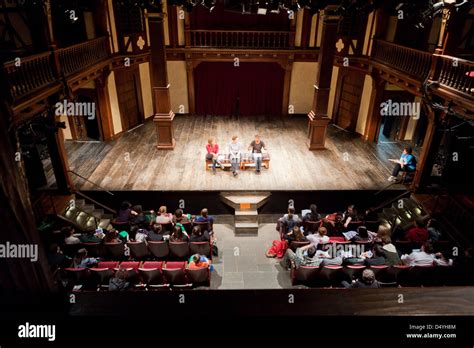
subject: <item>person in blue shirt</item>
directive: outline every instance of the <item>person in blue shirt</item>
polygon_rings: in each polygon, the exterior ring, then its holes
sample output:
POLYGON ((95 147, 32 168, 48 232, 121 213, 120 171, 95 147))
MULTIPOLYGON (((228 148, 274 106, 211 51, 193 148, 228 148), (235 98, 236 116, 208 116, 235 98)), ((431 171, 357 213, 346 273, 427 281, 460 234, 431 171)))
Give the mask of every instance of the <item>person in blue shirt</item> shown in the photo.
POLYGON ((396 163, 391 176, 387 179, 392 182, 397 181, 397 177, 400 171, 410 172, 414 172, 416 169, 416 160, 412 152, 412 147, 405 147, 401 156, 399 160, 394 159, 390 159, 390 161, 396 163))

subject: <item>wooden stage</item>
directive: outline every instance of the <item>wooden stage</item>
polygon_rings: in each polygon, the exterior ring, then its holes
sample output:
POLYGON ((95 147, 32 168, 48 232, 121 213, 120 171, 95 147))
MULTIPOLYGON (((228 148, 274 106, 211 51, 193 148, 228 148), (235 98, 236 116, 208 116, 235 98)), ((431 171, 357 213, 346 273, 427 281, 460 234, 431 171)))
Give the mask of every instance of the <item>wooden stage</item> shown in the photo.
MULTIPOLYGON (((380 189, 390 184, 387 180, 393 165, 386 158, 398 158, 402 151, 403 144, 372 144, 334 126, 329 126, 326 144, 327 150, 309 151, 306 144, 307 119, 302 117, 291 117, 286 120, 262 117, 243 117, 237 118, 214 116, 176 116, 174 121, 176 145, 174 151, 156 150, 156 136, 153 122, 149 120, 143 125, 124 134, 116 140, 107 142, 82 142, 66 141, 66 149, 68 154, 70 169, 108 190, 157 190, 170 191, 193 190, 344 190, 380 189), (222 149, 227 153, 227 144, 233 134, 238 135, 245 149, 257 133, 261 135, 271 156, 270 169, 263 169, 261 175, 257 175, 253 169, 241 171, 237 177, 233 177, 231 172, 218 170, 216 175, 204 169, 205 146, 209 137, 214 137, 222 149)), ((71 176, 79 189, 97 189, 93 185, 76 176, 71 176)), ((403 188, 403 185, 391 185, 392 189, 403 188)))

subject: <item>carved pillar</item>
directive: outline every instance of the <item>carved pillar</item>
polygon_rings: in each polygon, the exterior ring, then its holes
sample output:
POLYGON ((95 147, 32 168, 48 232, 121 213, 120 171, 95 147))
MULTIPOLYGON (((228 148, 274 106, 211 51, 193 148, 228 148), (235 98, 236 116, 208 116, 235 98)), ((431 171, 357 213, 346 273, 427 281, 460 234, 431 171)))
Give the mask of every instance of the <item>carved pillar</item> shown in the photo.
POLYGON ((187 80, 188 88, 188 94, 189 114, 194 116, 195 112, 195 100, 194 79, 194 65, 193 61, 186 61, 187 80))
POLYGON ((376 69, 371 73, 372 79, 372 90, 366 124, 364 134, 364 138, 366 141, 377 142, 378 140, 378 132, 381 119, 381 108, 380 106, 383 100, 385 81, 379 77, 379 73, 376 69))
POLYGON ((154 120, 157 136, 157 148, 172 150, 175 146, 175 141, 173 133, 173 124, 174 114, 171 108, 167 70, 167 66, 165 46, 165 41, 163 23, 163 19, 161 15, 156 13, 149 13, 149 26, 151 43, 151 60, 150 64, 152 88, 153 92, 154 120))
POLYGON ((285 70, 284 83, 283 100, 282 105, 282 115, 287 116, 289 112, 289 98, 290 90, 291 78, 292 68, 294 56, 290 55, 288 61, 282 66, 285 70))
POLYGON ((310 150, 323 149, 325 148, 326 129, 330 119, 327 114, 333 66, 337 29, 338 24, 340 20, 340 16, 331 14, 337 7, 331 6, 326 7, 322 16, 323 23, 322 30, 321 48, 318 57, 318 67, 314 89, 314 93, 312 109, 308 114, 308 137, 307 144, 310 150))
POLYGON ((95 80, 98 100, 98 107, 100 111, 100 120, 104 142, 113 138, 114 134, 112 119, 112 115, 108 87, 108 77, 111 71, 107 71, 99 78, 95 80))

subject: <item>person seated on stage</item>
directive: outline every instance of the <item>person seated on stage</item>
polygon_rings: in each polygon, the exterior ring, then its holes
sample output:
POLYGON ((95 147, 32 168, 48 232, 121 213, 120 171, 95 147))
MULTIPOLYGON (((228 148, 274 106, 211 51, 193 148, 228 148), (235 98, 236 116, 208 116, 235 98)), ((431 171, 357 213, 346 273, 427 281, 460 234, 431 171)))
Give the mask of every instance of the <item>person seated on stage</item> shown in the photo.
POLYGON ((261 140, 259 135, 255 135, 255 139, 250 143, 248 150, 251 151, 256 167, 256 173, 260 175, 262 163, 262 149, 266 151, 267 151, 267 149, 265 145, 261 140))
POLYGON ((283 217, 279 219, 279 226, 285 226, 286 229, 282 231, 285 235, 292 230, 295 226, 299 226, 300 222, 301 222, 297 214, 295 214, 295 209, 291 205, 288 209, 288 213, 283 216, 283 217))
POLYGON ((163 241, 165 235, 169 235, 169 233, 164 231, 164 230, 161 225, 155 221, 153 221, 150 227, 151 227, 149 231, 148 230, 147 239, 149 241, 163 241))
POLYGON ((61 233, 65 236, 64 243, 68 245, 78 244, 82 242, 80 240, 79 238, 75 236, 75 230, 74 228, 70 226, 66 226, 61 229, 61 233))
POLYGON ((171 213, 167 213, 167 207, 165 206, 161 206, 158 211, 158 214, 155 221, 161 224, 167 224, 172 223, 172 219, 173 217, 171 213))
POLYGON ((208 242, 210 239, 209 232, 206 230, 202 231, 201 227, 199 226, 194 226, 191 233, 190 238, 189 237, 190 242, 208 242))
POLYGON ((412 153, 412 147, 405 147, 401 156, 399 160, 395 159, 389 159, 390 162, 396 163, 391 176, 387 179, 392 182, 396 182, 398 175, 400 171, 410 172, 414 172, 416 169, 416 159, 412 153))
POLYGON ((344 211, 343 216, 343 220, 342 220, 344 228, 346 228, 347 229, 350 223, 358 220, 357 215, 357 211, 355 207, 356 206, 352 204, 347 207, 346 211, 344 211))
POLYGON ((316 255, 316 248, 311 244, 304 246, 296 249, 296 252, 294 252, 289 248, 287 249, 283 258, 280 262, 280 265, 285 269, 290 269, 292 260, 297 268, 301 267, 299 266, 318 267, 321 263, 323 260, 316 255))
POLYGON ((206 156, 206 160, 208 160, 212 161, 212 170, 215 175, 216 171, 216 167, 218 163, 219 144, 215 143, 215 142, 213 138, 209 138, 208 140, 208 144, 206 146, 206 152, 207 150, 206 156))
POLYGON ((292 230, 286 234, 285 239, 290 243, 294 241, 299 242, 303 242, 307 241, 307 239, 304 235, 299 226, 294 226, 292 230))
POLYGON ((212 233, 213 229, 214 217, 208 214, 208 210, 207 208, 203 208, 201 211, 200 215, 195 217, 194 221, 199 223, 208 222, 208 227, 209 233, 213 234, 212 233))
POLYGON ((131 207, 132 207, 131 203, 127 201, 123 201, 121 204, 119 211, 118 209, 118 214, 116 219, 114 220, 117 222, 128 222, 131 216, 131 211, 132 211, 131 207))
POLYGON ((310 207, 310 212, 306 213, 303 217, 303 222, 308 221, 316 222, 320 220, 321 218, 320 214, 318 213, 318 209, 316 204, 311 204, 310 207))
POLYGON ((404 264, 412 266, 433 266, 435 263, 435 258, 433 246, 430 242, 425 242, 421 247, 421 251, 414 251, 410 254, 402 255, 401 259, 404 264))
POLYGON ((186 232, 182 232, 184 231, 178 226, 173 227, 173 231, 170 237, 170 241, 173 242, 188 242, 189 240, 189 238, 186 232))
POLYGON ((362 273, 362 278, 357 280, 352 281, 352 283, 348 283, 347 281, 343 281, 342 284, 344 288, 380 288, 380 284, 378 282, 375 278, 375 273, 370 269, 365 269, 362 273))
POLYGON ((232 138, 232 141, 228 144, 228 148, 229 156, 231 162, 232 170, 234 177, 238 175, 238 170, 240 163, 240 158, 242 145, 241 144, 238 140, 238 138, 235 134, 232 138))
POLYGON ((320 227, 316 233, 307 236, 307 240, 314 246, 317 247, 319 243, 320 244, 325 244, 329 242, 329 238, 327 235, 327 229, 324 227, 320 227))
POLYGON ((415 221, 415 227, 414 227, 410 229, 406 232, 405 239, 413 243, 420 243, 422 244, 426 242, 429 238, 429 234, 425 223, 423 218, 417 218, 415 221))

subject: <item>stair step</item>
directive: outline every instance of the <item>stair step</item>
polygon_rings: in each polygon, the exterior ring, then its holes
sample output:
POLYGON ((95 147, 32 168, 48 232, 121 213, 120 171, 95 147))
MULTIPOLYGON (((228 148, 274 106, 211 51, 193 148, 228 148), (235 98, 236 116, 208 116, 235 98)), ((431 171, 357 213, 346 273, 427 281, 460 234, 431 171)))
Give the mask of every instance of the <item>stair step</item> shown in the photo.
POLYGON ((108 213, 104 213, 103 215, 102 213, 102 218, 104 219, 108 219, 113 220, 114 217, 113 214, 108 213))
POLYGON ((238 234, 248 234, 257 235, 258 233, 258 228, 259 224, 255 222, 236 222, 235 225, 235 233, 238 234))
POLYGON ((258 215, 258 211, 256 210, 236 210, 235 213, 236 216, 246 216, 253 215, 257 216, 258 215))
POLYGON ((81 207, 85 205, 85 200, 83 199, 75 199, 75 204, 77 207, 81 207))
POLYGON ((91 204, 86 204, 81 207, 82 210, 89 213, 93 213, 95 209, 95 205, 91 204))
POLYGON ((107 229, 110 224, 111 219, 101 219, 98 226, 99 227, 103 229, 107 229))

